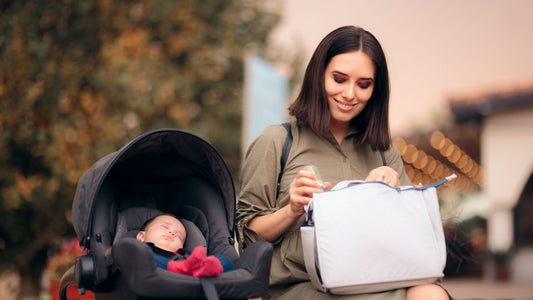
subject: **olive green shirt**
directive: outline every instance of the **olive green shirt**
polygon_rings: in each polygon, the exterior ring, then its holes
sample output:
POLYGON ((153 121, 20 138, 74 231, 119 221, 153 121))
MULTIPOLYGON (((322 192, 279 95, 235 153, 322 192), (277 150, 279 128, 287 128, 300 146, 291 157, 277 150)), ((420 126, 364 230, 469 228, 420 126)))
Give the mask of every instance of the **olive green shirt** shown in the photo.
MULTIPOLYGON (((281 180, 279 195, 276 200, 277 180, 281 170, 280 162, 283 145, 287 136, 287 130, 281 125, 268 126, 261 135, 251 144, 246 154, 245 159, 241 172, 239 199, 237 205, 237 230, 240 250, 254 242, 263 240, 260 236, 246 226, 248 222, 256 216, 270 214, 281 208, 289 203, 289 186, 300 170, 307 165, 316 165, 324 181, 329 181, 333 186, 343 180, 359 179, 364 180, 371 170, 384 165, 379 151, 374 152, 368 144, 355 145, 354 142, 357 132, 352 128, 340 145, 331 134, 326 138, 319 136, 308 127, 297 126, 296 121, 292 121, 291 126, 293 137, 293 142, 281 180)), ((300 226, 304 221, 305 215, 298 220, 283 235, 274 242, 274 251, 272 261, 270 280, 270 285, 293 283, 309 280, 305 267, 300 235, 300 226)), ((409 185, 410 182, 404 170, 402 160, 396 148, 392 144, 390 150, 385 152, 386 164, 399 173, 401 185, 409 185)))

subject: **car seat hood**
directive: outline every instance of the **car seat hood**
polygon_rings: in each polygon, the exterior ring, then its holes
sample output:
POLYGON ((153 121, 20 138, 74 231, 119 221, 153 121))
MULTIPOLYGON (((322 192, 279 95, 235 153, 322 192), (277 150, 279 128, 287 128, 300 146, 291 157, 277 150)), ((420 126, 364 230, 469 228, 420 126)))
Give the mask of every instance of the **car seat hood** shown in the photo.
POLYGON ((82 176, 78 182, 72 208, 73 225, 81 244, 87 246, 88 239, 91 235, 93 215, 96 201, 107 201, 98 197, 103 183, 110 172, 116 165, 136 156, 148 155, 159 155, 176 156, 189 162, 199 168, 217 184, 223 197, 230 233, 233 234, 235 210, 235 193, 233 181, 230 172, 220 154, 209 144, 198 136, 184 131, 173 129, 161 129, 144 134, 134 139, 115 152, 108 154, 100 159, 82 176))

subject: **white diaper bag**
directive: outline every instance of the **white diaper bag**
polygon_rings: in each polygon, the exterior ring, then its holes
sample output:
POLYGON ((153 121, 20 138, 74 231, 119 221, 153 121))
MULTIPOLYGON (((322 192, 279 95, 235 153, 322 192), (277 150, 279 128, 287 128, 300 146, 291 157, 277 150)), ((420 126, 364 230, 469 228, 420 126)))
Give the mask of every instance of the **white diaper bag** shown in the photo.
POLYGON ((455 177, 455 174, 434 185, 420 188, 409 186, 394 188, 382 182, 342 182, 333 189, 314 195, 307 208, 307 222, 300 227, 306 268, 314 287, 326 293, 342 295, 377 292, 434 282, 442 277, 446 261, 446 248, 435 187, 455 177))

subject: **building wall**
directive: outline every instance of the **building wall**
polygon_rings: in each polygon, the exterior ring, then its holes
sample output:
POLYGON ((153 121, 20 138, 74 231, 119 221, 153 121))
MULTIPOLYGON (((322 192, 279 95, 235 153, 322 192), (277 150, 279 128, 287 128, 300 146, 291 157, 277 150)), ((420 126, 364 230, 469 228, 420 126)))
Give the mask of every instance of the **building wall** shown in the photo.
POLYGON ((493 113, 485 117, 482 128, 481 139, 481 160, 484 171, 483 188, 492 205, 492 211, 488 219, 488 243, 489 249, 495 252, 505 252, 510 249, 513 244, 513 220, 512 209, 516 204, 525 185, 533 170, 533 107, 520 110, 502 113, 493 113))

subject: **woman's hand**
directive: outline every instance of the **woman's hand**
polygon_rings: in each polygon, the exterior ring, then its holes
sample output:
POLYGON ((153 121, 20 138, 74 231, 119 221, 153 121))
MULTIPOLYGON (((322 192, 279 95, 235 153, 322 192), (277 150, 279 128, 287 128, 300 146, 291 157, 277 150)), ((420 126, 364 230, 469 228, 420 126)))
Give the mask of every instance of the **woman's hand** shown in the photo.
POLYGON ((290 185, 289 193, 290 197, 290 205, 289 213, 294 217, 299 217, 305 212, 304 207, 312 199, 313 193, 320 193, 325 189, 329 189, 331 187, 331 183, 327 182, 324 182, 324 189, 316 182, 316 177, 314 173, 306 170, 300 170, 296 177, 290 185))
MULTIPOLYGON (((316 181, 316 176, 311 171, 301 170, 290 185, 289 189, 290 203, 271 214, 257 216, 248 222, 247 227, 254 231, 266 241, 272 242, 279 238, 305 212, 304 207, 312 198, 313 193, 321 193, 323 190, 316 181)), ((328 182, 323 182, 326 190, 332 185, 328 182)))
POLYGON ((393 187, 396 187, 400 185, 399 176, 399 175, 395 170, 390 167, 386 166, 381 166, 370 171, 370 172, 365 181, 381 181, 393 187))

